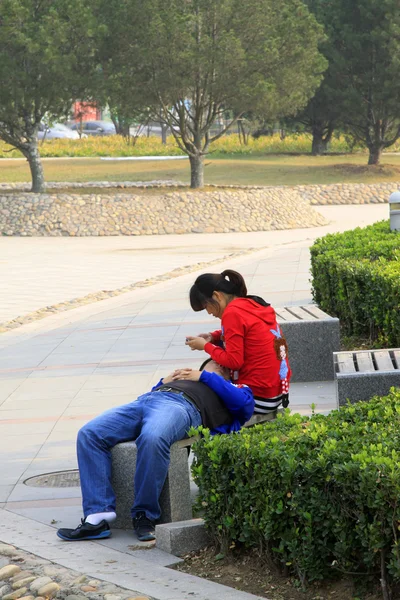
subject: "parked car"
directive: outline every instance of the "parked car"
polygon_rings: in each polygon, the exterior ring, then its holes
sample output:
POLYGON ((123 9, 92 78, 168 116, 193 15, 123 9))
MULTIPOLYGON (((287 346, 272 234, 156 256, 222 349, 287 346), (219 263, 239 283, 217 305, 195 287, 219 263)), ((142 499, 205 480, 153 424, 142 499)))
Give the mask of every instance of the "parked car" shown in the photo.
POLYGON ((110 122, 98 120, 94 121, 88 121, 76 122, 72 122, 68 124, 71 130, 76 132, 80 131, 82 126, 82 134, 88 135, 101 136, 112 135, 116 135, 116 130, 114 124, 110 122))
MULTIPOLYGON (((160 123, 156 122, 150 122, 147 124, 141 125, 131 128, 131 133, 134 135, 138 135, 142 137, 151 137, 153 136, 162 138, 162 131, 163 129, 160 123)), ((168 126, 166 129, 166 135, 171 135, 171 130, 168 126)), ((179 131, 179 129, 176 125, 172 128, 176 131, 179 131)))
POLYGON ((39 128, 38 137, 39 140, 48 139, 60 139, 64 138, 73 139, 79 139, 79 134, 75 131, 73 131, 65 125, 60 123, 56 123, 50 127, 44 124, 40 124, 39 128))

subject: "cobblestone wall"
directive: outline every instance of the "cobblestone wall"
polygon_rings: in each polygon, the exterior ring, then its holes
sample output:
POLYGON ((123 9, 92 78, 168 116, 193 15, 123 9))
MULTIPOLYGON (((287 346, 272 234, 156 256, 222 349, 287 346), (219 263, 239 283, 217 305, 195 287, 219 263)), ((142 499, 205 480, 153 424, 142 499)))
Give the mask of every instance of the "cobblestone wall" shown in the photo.
POLYGON ((60 193, 46 194, 33 194, 21 192, 0 195, 0 235, 40 236, 93 236, 203 233, 221 233, 235 231, 264 231, 324 225, 326 221, 296 189, 281 187, 271 188, 219 190, 204 192, 173 191, 159 195, 146 196, 136 195, 132 192, 114 195, 81 195, 60 193))
POLYGON ((400 183, 394 182, 389 183, 369 184, 336 184, 296 186, 295 188, 303 198, 307 200, 313 205, 361 204, 380 203, 386 203, 391 193, 399 189, 400 183))
MULTIPOLYGON (((309 205, 354 204, 385 203, 392 192, 399 189, 400 183, 303 185, 292 187, 231 187, 208 192, 190 192, 186 189, 147 197, 135 195, 134 189, 139 183, 123 182, 118 184, 107 182, 94 182, 74 185, 62 183, 51 184, 55 189, 54 193, 37 195, 24 192, 29 184, 0 184, 0 235, 42 236, 85 236, 202 233, 240 231, 262 231, 324 225, 326 220, 309 205), (124 193, 113 195, 81 195, 57 193, 57 188, 65 189, 69 185, 74 188, 85 187, 125 187, 124 193), (1 189, 13 189, 11 194, 1 194, 1 189)), ((154 182, 146 187, 158 188, 173 185, 173 182, 154 182)))

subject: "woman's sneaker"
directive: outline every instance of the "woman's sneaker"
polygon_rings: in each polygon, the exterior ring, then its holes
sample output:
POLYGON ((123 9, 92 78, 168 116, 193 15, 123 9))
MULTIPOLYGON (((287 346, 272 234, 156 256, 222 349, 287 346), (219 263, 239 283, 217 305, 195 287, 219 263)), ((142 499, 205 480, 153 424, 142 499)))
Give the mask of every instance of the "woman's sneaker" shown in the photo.
POLYGON ((150 541, 155 539, 155 527, 154 522, 147 518, 144 511, 139 511, 136 515, 132 520, 133 526, 139 541, 150 541))
POLYGON ((101 539, 107 538, 111 536, 111 533, 109 525, 105 520, 101 521, 98 525, 92 525, 83 519, 82 518, 81 523, 76 529, 70 529, 62 528, 57 531, 57 536, 66 541, 77 541, 101 539))

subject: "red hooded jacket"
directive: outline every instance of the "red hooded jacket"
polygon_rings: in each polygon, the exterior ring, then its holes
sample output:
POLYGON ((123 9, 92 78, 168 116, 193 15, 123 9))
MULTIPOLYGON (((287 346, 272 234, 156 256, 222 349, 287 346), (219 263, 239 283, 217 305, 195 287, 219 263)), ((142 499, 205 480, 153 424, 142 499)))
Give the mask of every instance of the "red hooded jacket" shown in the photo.
POLYGON ((235 383, 248 385, 256 396, 264 398, 274 398, 286 392, 285 387, 290 380, 291 372, 287 356, 287 346, 280 345, 276 340, 280 339, 282 334, 276 319, 275 310, 262 299, 256 296, 250 296, 246 298, 238 298, 230 302, 224 312, 221 321, 222 329, 212 333, 214 342, 222 341, 224 349, 211 342, 207 343, 204 349, 217 363, 230 369, 232 373, 232 379, 235 383))

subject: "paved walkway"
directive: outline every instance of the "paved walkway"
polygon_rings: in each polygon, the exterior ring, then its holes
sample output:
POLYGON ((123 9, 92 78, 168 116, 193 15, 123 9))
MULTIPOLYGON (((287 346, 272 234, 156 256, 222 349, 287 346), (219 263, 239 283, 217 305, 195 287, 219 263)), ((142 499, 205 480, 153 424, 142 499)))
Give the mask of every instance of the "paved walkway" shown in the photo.
MULTIPOLYGON (((202 589, 194 596, 199 600, 214 597, 244 599, 250 595, 226 591, 215 584, 201 585, 176 573, 175 593, 169 589, 167 572, 159 571, 171 560, 162 553, 129 548, 135 540, 132 533, 120 532, 107 542, 85 543, 85 549, 67 547, 55 537, 54 527, 77 525, 81 514, 79 488, 39 488, 24 484, 29 477, 49 472, 76 468, 75 441, 77 431, 85 422, 104 409, 129 401, 145 391, 164 374, 182 365, 195 366, 201 362, 201 355, 190 351, 184 344, 185 336, 216 327, 215 320, 203 313, 193 313, 188 306, 187 293, 196 274, 188 275, 44 319, 0 336, 0 449, 7 458, 1 464, 0 505, 1 539, 71 567, 86 561, 94 576, 112 581, 117 577, 119 584, 160 599, 187 600, 186 590, 202 589), (106 565, 115 559, 122 566, 109 574, 106 565), (159 565, 155 571, 143 565, 146 560, 159 565)), ((226 245, 246 244, 268 246, 251 255, 221 264, 216 270, 231 267, 243 272, 251 293, 262 295, 274 305, 305 304, 311 301, 309 282, 309 246, 313 239, 329 230, 351 228, 366 221, 371 222, 386 216, 387 206, 325 208, 324 213, 339 216, 340 220, 328 227, 315 230, 298 230, 239 236, 195 236, 163 237, 152 241, 164 248, 173 243, 186 251, 207 244, 205 237, 217 252, 226 253, 226 245)), ((333 382, 317 382, 312 384, 293 384, 291 396, 291 409, 304 413, 310 412, 310 403, 315 403, 318 411, 327 412, 336 406, 333 382)), ((157 256, 158 266, 165 269, 168 260, 163 253, 147 250, 157 256)), ((139 247, 139 240, 118 238, 118 243, 139 247)), ((144 238, 143 242, 150 247, 151 239, 144 238)), ((144 271, 144 261, 135 263, 144 271)), ((32 240, 14 240, 28 243, 32 240)), ((41 297, 47 297, 45 288, 41 297)))
POLYGON ((388 217, 388 205, 367 205, 359 206, 314 207, 333 223, 325 227, 295 230, 248 233, 154 236, 139 237, 35 238, 0 237, 0 323, 4 322, 48 306, 104 290, 111 290, 191 264, 215 259, 245 248, 271 248, 296 241, 310 241, 321 235, 357 224, 365 224, 388 217))

